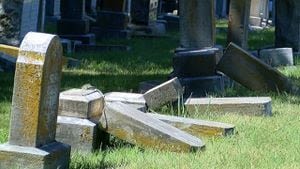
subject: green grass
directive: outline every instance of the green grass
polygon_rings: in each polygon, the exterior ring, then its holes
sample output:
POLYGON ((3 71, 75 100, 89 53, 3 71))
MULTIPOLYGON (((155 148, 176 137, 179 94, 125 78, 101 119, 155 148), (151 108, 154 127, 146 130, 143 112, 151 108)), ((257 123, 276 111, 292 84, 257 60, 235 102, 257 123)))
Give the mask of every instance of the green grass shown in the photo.
MULTIPOLYGON (((271 96, 273 100, 273 110, 274 116, 270 117, 255 117, 234 115, 198 114, 191 117, 202 119, 207 119, 235 124, 237 133, 232 136, 224 138, 203 138, 206 144, 206 150, 194 153, 178 153, 162 152, 148 149, 144 150, 121 142, 117 140, 115 146, 103 151, 93 154, 81 155, 83 154, 76 154, 72 156, 71 169, 127 168, 134 168, 138 169, 143 168, 151 169, 170 168, 170 169, 211 168, 300 168, 300 97, 287 94, 282 94, 262 92, 253 92, 241 86, 237 86, 227 90, 224 96, 271 96)), ((98 42, 102 44, 110 43, 131 45, 132 50, 127 52, 82 53, 70 56, 83 59, 83 64, 80 68, 72 69, 64 69, 62 81, 62 90, 81 86, 87 83, 94 85, 104 92, 115 91, 123 91, 136 92, 138 88, 138 83, 147 80, 165 80, 172 70, 172 58, 174 49, 178 46, 178 33, 171 33, 172 37, 160 39, 135 38, 128 41, 120 41, 98 42)), ((0 73, 0 142, 3 143, 7 141, 8 134, 9 118, 13 85, 13 74, 4 73, 0 73)), ((251 32, 249 38, 249 44, 251 49, 259 48, 263 46, 272 45, 274 38, 274 29, 257 32, 251 32)), ((285 74, 298 81, 300 74, 300 66, 292 68, 285 68, 279 69, 285 74)), ((225 44, 226 40, 226 33, 222 31, 217 36, 217 44, 225 44)), ((223 29, 226 27, 226 22, 222 21, 218 26, 223 29)), ((171 111, 165 107, 166 111, 171 111)))

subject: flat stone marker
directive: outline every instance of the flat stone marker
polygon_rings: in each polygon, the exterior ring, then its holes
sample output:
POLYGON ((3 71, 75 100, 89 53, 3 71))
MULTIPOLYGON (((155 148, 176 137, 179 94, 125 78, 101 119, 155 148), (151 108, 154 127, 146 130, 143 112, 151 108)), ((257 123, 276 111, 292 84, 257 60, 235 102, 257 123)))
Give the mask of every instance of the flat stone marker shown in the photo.
POLYGON ((233 134, 235 126, 233 125, 224 123, 209 121, 195 119, 180 117, 165 115, 160 114, 148 113, 149 116, 153 117, 171 125, 190 134, 198 137, 209 136, 225 136, 233 134))
POLYGON ((292 66, 294 65, 293 52, 292 48, 276 48, 274 49, 266 49, 260 50, 259 55, 260 59, 266 63, 267 64, 273 67, 284 66, 292 66))
POLYGON ((299 89, 292 81, 277 70, 268 65, 233 43, 230 43, 225 52, 223 56, 217 66, 217 70, 222 72, 229 77, 237 82, 250 89, 260 91, 264 91, 269 90, 267 91, 282 92, 288 92, 294 94, 299 94, 299 89))
POLYGON ((262 115, 270 116, 272 115, 272 111, 271 98, 269 97, 238 97, 236 98, 195 98, 187 99, 185 103, 185 107, 187 112, 192 113, 201 113, 214 112, 220 114, 230 113, 234 113, 246 115, 253 115, 257 116, 262 115))
POLYGON ((47 168, 60 168, 65 169, 69 167, 70 153, 70 146, 55 141, 57 113, 58 111, 58 101, 60 86, 62 63, 62 47, 57 36, 47 34, 30 32, 26 35, 21 45, 17 61, 14 84, 14 89, 12 103, 12 109, 10 126, 9 139, 9 143, 0 146, 0 168, 26 168, 30 169, 47 168))
POLYGON ((151 109, 159 108, 161 106, 169 102, 173 102, 179 99, 183 94, 183 89, 178 78, 174 78, 170 80, 155 87, 151 89, 145 93, 143 95, 146 101, 147 106, 151 109))
POLYGON ((105 101, 108 102, 121 102, 137 109, 141 111, 146 112, 147 108, 146 104, 146 100, 144 99, 143 94, 132 93, 118 92, 110 92, 105 94, 105 101))
POLYGON ((111 134, 120 139, 124 140, 128 142, 144 148, 153 148, 161 150, 179 152, 187 152, 194 151, 200 149, 204 147, 204 143, 199 139, 180 130, 170 125, 137 110, 125 104, 118 102, 113 102, 111 103, 106 103, 105 110, 100 120, 100 123, 103 130, 111 134))
POLYGON ((95 89, 71 89, 61 93, 59 103, 59 114, 57 122, 56 139, 61 142, 69 144, 72 148, 72 152, 92 152, 100 148, 101 142, 101 132, 98 124, 104 108, 104 96, 99 90, 95 89))

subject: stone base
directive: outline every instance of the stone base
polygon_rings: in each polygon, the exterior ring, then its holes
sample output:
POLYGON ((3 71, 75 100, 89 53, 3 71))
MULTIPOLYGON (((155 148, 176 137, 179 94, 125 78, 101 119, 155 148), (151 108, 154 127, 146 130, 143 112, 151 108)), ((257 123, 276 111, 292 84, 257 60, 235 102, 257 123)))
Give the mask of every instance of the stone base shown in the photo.
POLYGON ((18 146, 6 144, 0 145, 0 169, 9 169, 13 168, 20 169, 18 168, 35 169, 46 169, 51 168, 68 169, 70 160, 70 153, 71 147, 65 144, 57 142, 52 143, 39 148, 18 146))
POLYGON ((129 51, 130 49, 130 47, 129 46, 121 45, 91 45, 79 44, 81 45, 76 45, 75 48, 75 52, 91 52, 91 51, 95 52, 112 51, 129 51))
POLYGON ((62 19, 58 21, 57 26, 57 34, 60 35, 76 35, 87 34, 89 31, 89 21, 87 20, 74 20, 62 19))
POLYGON ((249 23, 251 26, 261 26, 262 19, 259 17, 250 16, 249 23))
POLYGON ((209 93, 220 93, 224 92, 224 77, 220 75, 216 75, 214 76, 200 77, 184 78, 180 78, 181 85, 184 87, 185 91, 184 96, 187 97, 201 97, 205 96, 209 93))
POLYGON ((100 39, 130 39, 132 32, 129 30, 123 29, 125 30, 119 30, 115 29, 117 30, 111 29, 101 29, 98 27, 93 27, 90 31, 96 35, 97 40, 100 39))
POLYGON ((197 50, 185 49, 181 49, 181 48, 176 50, 175 56, 173 57, 173 61, 174 75, 178 77, 189 77, 208 76, 212 76, 216 74, 217 50, 218 52, 219 48, 212 48, 197 50))
POLYGON ((272 49, 264 49, 259 51, 259 58, 267 64, 273 67, 284 66, 293 66, 294 64, 293 52, 292 48, 274 48, 272 49))
POLYGON ((102 136, 97 124, 87 119, 83 119, 72 117, 58 116, 57 122, 56 139, 56 140, 69 144, 72 148, 72 152, 80 151, 81 152, 91 152, 100 148, 101 143, 100 139, 102 136))
POLYGON ((96 39, 94 34, 85 34, 83 35, 60 35, 60 38, 66 38, 64 39, 75 40, 80 41, 83 43, 81 44, 95 45, 96 43, 96 39))
POLYGON ((103 29, 113 29, 122 30, 126 29, 129 22, 129 13, 119 12, 101 11, 97 13, 97 21, 96 25, 103 29))

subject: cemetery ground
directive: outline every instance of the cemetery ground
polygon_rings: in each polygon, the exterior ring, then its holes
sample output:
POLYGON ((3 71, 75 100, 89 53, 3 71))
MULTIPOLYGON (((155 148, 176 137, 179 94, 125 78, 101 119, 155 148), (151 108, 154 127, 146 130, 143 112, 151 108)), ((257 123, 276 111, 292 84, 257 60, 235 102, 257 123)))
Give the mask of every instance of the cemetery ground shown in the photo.
MULTIPOLYGON (((273 117, 250 116, 231 114, 222 115, 212 114, 208 112, 205 114, 196 114, 191 115, 184 112, 178 112, 177 109, 171 106, 165 106, 160 111, 167 114, 180 115, 196 118, 211 120, 234 124, 236 127, 236 134, 231 136, 225 137, 203 138, 206 144, 206 150, 193 153, 180 153, 162 152, 148 149, 144 150, 122 142, 114 138, 114 144, 105 150, 92 154, 82 154, 78 153, 72 156, 71 168, 77 169, 122 168, 181 168, 275 168, 300 168, 300 97, 284 93, 280 94, 276 93, 256 92, 251 91, 241 86, 236 86, 229 89, 220 96, 272 96, 273 117)), ((131 46, 131 50, 127 52, 120 51, 95 53, 85 53, 71 54, 70 56, 78 59, 82 59, 82 64, 79 68, 69 69, 64 67, 61 90, 66 90, 72 88, 78 88, 85 84, 89 83, 95 86, 104 93, 112 91, 116 91, 137 92, 139 82, 150 80, 166 80, 166 78, 172 70, 172 59, 174 50, 178 44, 178 32, 169 33, 170 36, 162 39, 146 38, 134 38, 128 41, 124 40, 98 42, 102 44, 123 44, 131 46)), ((10 110, 13 88, 13 74, 7 73, 0 73, 0 143, 7 142, 10 110)), ((274 39, 273 34, 275 29, 271 29, 255 32, 251 32, 249 36, 249 44, 250 48, 255 49, 263 46, 272 45, 274 39)), ((300 84, 300 65, 296 65, 295 67, 281 68, 280 71, 292 78, 300 84)), ((218 29, 217 44, 225 45, 227 24, 224 22, 218 22, 218 29)))

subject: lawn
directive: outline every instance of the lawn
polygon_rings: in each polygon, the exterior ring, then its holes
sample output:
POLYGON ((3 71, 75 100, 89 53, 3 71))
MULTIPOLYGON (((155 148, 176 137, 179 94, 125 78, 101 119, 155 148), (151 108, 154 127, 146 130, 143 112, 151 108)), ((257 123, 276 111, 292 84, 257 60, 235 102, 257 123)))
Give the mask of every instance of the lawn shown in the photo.
MULTIPOLYGON (((284 93, 283 94, 262 92, 257 93, 249 90, 241 86, 236 86, 227 90, 224 96, 272 96, 273 113, 273 117, 260 117, 242 116, 230 114, 226 115, 208 114, 198 114, 191 116, 195 118, 213 120, 222 122, 231 123, 236 125, 236 134, 228 137, 203 138, 206 144, 206 150, 193 153, 180 153, 162 152, 148 149, 144 150, 140 148, 124 143, 114 138, 115 144, 104 151, 100 151, 93 154, 76 154, 72 156, 71 169, 80 169, 119 168, 171 169, 176 168, 180 169, 203 168, 300 168, 300 97, 284 93)), ((168 75, 172 70, 172 58, 174 49, 179 45, 179 36, 177 32, 171 32, 169 37, 160 39, 148 38, 134 38, 128 41, 120 40, 119 41, 99 42, 100 43, 123 44, 131 46, 131 50, 127 52, 78 53, 70 55, 75 58, 82 59, 83 63, 81 67, 73 69, 64 68, 61 89, 62 91, 70 88, 77 88, 88 83, 95 86, 104 92, 114 91, 137 92, 139 82, 147 80, 166 80, 168 75)), ((0 73, 0 142, 3 143, 7 141, 10 109, 13 86, 13 74, 9 73, 0 73)), ((258 32, 251 32, 249 36, 249 43, 250 49, 256 49, 265 46, 272 45, 274 40, 274 29, 270 29, 258 32)), ((226 43, 226 22, 220 21, 218 25, 217 43, 223 45, 226 43)), ((300 77, 300 68, 298 65, 290 68, 281 68, 280 71, 297 81, 300 77)), ((164 107, 164 111, 170 112, 170 109, 164 107)))

